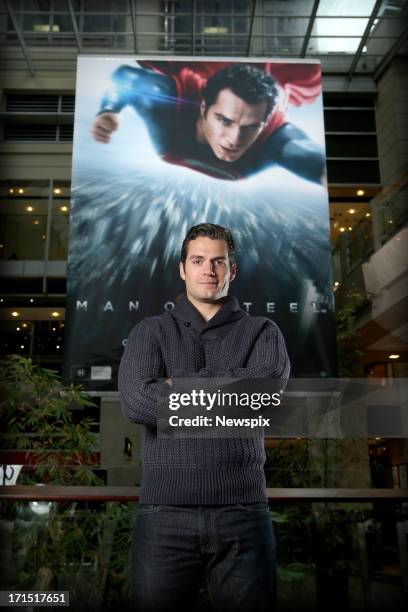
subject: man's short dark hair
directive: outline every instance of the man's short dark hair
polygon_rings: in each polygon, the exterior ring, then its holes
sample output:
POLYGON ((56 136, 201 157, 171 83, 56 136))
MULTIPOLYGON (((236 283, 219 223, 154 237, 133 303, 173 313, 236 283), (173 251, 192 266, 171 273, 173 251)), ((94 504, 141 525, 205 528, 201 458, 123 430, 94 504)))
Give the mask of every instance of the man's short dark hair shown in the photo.
POLYGON ((188 243, 200 236, 207 237, 211 239, 220 239, 225 241, 227 245, 230 264, 235 263, 235 244, 230 230, 219 225, 208 223, 201 223, 190 228, 185 237, 182 244, 180 259, 184 267, 187 257, 188 243))
POLYGON ((210 106, 214 104, 220 91, 224 89, 229 89, 237 96, 249 104, 255 104, 263 101, 267 102, 265 120, 274 107, 278 96, 278 91, 277 82, 269 75, 260 69, 248 64, 237 63, 221 69, 213 74, 208 80, 206 85, 203 90, 203 98, 207 111, 210 106))

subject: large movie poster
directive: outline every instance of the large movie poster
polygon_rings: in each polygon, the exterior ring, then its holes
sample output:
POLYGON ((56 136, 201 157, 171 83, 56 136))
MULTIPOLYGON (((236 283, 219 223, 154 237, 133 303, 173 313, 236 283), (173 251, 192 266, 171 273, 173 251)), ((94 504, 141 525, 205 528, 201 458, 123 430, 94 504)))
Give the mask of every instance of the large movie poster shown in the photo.
POLYGON ((213 222, 230 228, 237 243, 238 274, 230 289, 248 313, 272 318, 281 327, 287 342, 294 376, 335 376, 335 347, 329 221, 325 169, 324 135, 320 63, 301 61, 223 61, 183 59, 169 60, 82 57, 78 59, 71 207, 66 326, 65 378, 84 383, 90 389, 116 390, 116 373, 128 333, 140 319, 171 309, 184 287, 177 272, 181 243, 186 231, 195 223, 213 222))

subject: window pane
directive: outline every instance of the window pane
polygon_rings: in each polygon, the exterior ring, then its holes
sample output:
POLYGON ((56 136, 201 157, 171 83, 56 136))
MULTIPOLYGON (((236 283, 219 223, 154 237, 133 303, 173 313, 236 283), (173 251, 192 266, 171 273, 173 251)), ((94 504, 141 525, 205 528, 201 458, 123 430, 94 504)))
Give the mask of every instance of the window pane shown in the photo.
POLYGON ((348 266, 349 270, 353 268, 363 261, 365 261, 373 251, 373 244, 372 225, 371 220, 366 219, 362 219, 356 226, 352 233, 350 235, 348 249, 348 266))
POLYGON ((305 15, 310 16, 314 3, 313 0, 297 0, 294 2, 289 2, 286 0, 264 0, 263 5, 263 12, 276 15, 289 16, 305 15))
POLYGON ((318 16, 343 16, 347 15, 354 16, 370 16, 376 0, 357 0, 343 0, 339 1, 327 0, 320 0, 319 7, 317 13, 318 16))
POLYGON ((1 226, 0 241, 1 245, 0 256, 2 260, 40 260, 44 259, 48 202, 48 182, 29 183, 21 182, 14 184, 2 184, 1 189, 1 226))
POLYGON ((62 261, 67 260, 68 244, 69 219, 70 199, 70 189, 68 183, 54 184, 52 210, 51 227, 50 246, 49 259, 62 261))
POLYGON ((366 160, 362 160, 358 161, 354 160, 327 160, 328 180, 329 183, 337 183, 341 184, 348 183, 355 183, 360 184, 364 183, 371 184, 380 184, 380 178, 379 165, 377 160, 370 161, 366 160))
POLYGON ((375 104, 373 94, 369 94, 365 96, 359 95, 347 94, 346 96, 330 92, 323 92, 323 101, 325 107, 355 107, 374 108, 375 104))
MULTIPOLYGON (((361 39, 360 37, 351 37, 349 38, 333 36, 323 36, 315 37, 315 36, 310 39, 307 51, 310 53, 324 54, 331 53, 352 54, 356 52, 361 39)), ((348 30, 343 30, 343 32, 348 30)))
POLYGON ((332 110, 326 109, 324 112, 325 128, 326 132, 376 132, 375 119, 375 115, 374 111, 360 110, 332 110))
POLYGON ((359 135, 354 136, 350 135, 326 135, 326 151, 328 157, 378 157, 376 135, 369 136, 359 135))
POLYGON ((19 8, 15 7, 15 10, 41 11, 46 12, 50 11, 51 7, 51 0, 22 0, 19 4, 19 8))

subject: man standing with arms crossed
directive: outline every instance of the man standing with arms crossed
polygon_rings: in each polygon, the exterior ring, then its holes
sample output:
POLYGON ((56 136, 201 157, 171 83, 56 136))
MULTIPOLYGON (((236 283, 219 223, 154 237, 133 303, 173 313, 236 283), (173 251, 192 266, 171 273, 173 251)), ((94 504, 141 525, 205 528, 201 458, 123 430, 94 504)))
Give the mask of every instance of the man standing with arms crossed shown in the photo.
POLYGON ((158 403, 177 379, 228 379, 245 380, 261 378, 275 379, 279 389, 283 389, 289 376, 290 366, 282 334, 271 320, 261 317, 251 317, 239 308, 238 301, 227 293, 237 271, 234 255, 234 244, 230 231, 217 225, 205 223, 192 227, 183 241, 179 273, 185 282, 185 293, 173 311, 141 321, 130 333, 119 371, 119 388, 124 414, 129 420, 145 425, 143 472, 139 512, 134 531, 132 572, 135 610, 146 612, 193 610, 202 575, 206 575, 211 602, 217 611, 264 612, 273 610, 275 594, 275 541, 268 509, 263 468, 265 461, 263 433, 248 437, 161 438, 157 433, 158 403))

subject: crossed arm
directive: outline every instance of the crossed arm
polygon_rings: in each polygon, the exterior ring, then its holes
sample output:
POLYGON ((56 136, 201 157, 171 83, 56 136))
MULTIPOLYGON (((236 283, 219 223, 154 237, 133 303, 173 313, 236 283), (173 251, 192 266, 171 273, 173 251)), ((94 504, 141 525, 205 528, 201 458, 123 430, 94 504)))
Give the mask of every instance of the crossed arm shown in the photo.
POLYGON ((290 364, 282 334, 278 328, 271 322, 266 321, 260 333, 245 367, 233 368, 217 371, 207 368, 203 368, 198 371, 176 370, 172 372, 167 372, 161 350, 158 341, 147 325, 142 322, 134 328, 129 337, 119 370, 119 389, 124 415, 131 421, 151 426, 156 426, 158 411, 158 404, 161 398, 167 398, 169 387, 173 379, 203 379, 220 378, 231 379, 244 380, 273 378, 276 389, 280 390, 285 388, 290 374, 290 364))

